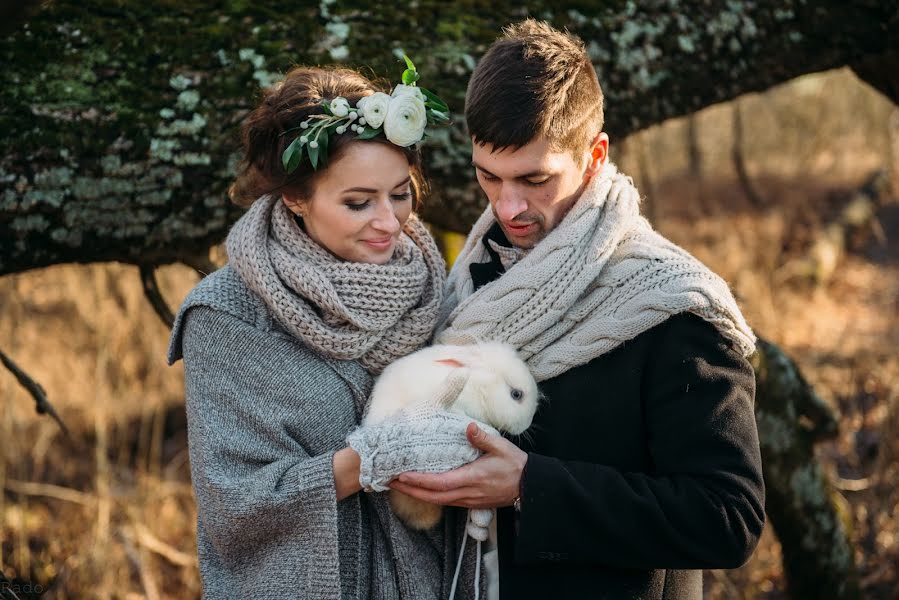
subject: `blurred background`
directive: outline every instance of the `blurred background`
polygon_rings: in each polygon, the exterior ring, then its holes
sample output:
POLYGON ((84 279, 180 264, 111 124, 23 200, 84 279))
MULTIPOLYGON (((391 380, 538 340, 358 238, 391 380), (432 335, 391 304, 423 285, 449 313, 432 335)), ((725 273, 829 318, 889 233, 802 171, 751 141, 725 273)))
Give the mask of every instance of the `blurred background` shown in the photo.
MULTIPOLYGON (((788 78, 763 92, 749 91, 674 118, 639 117, 616 137, 614 124, 621 115, 611 93, 605 116, 612 132, 611 159, 634 179, 644 196, 642 210, 659 231, 700 258, 730 283, 752 327, 793 359, 817 394, 839 414, 837 433, 815 444, 815 454, 852 547, 860 597, 899 598, 899 353, 899 108, 847 67, 788 78)), ((35 400, 8 370, 0 370, 0 571, 29 598, 28 582, 49 598, 200 598, 201 590, 195 555, 195 512, 187 453, 181 365, 165 366, 169 330, 147 299, 134 259, 102 261, 7 270, 0 280, 0 349, 40 384, 72 435, 67 438, 53 419, 35 413, 35 400)), ((706 572, 706 598, 788 598, 781 546, 770 525, 750 562, 738 570, 706 572)), ((161 296, 174 309, 200 277, 195 267, 154 263, 161 296)), ((69 17, 44 6, 18 16, 3 47, 8 58, 24 36, 25 24, 69 17)), ((449 220, 435 226, 450 259, 461 238, 449 220)), ((7 144, 2 175, 14 172, 18 159, 7 144)), ((213 244, 208 264, 225 264, 223 249, 213 244)), ((453 199, 437 197, 431 211, 447 211, 453 199)), ((335 11, 340 3, 324 2, 308 9, 335 11)), ((17 178, 0 177, 9 191, 17 178)), ((12 126, 8 104, 2 123, 12 126)), ((474 207, 484 199, 473 191, 474 207)), ((577 19, 566 13, 564 25, 577 19)))

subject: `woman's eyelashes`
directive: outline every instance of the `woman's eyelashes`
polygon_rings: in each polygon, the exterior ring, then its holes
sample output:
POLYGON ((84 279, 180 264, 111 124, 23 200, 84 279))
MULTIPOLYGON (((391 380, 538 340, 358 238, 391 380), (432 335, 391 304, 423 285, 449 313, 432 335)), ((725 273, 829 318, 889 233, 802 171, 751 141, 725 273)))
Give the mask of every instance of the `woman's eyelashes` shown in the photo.
POLYGON ((365 209, 371 203, 367 200, 361 202, 355 201, 349 201, 345 203, 347 208, 353 211, 360 211, 365 209))
MULTIPOLYGON (((360 211, 365 209, 372 204, 372 199, 366 199, 364 200, 349 200, 345 202, 346 207, 353 211, 360 211)), ((391 194, 390 199, 396 202, 400 202, 411 201, 412 197, 412 192, 411 190, 398 194, 391 194)))

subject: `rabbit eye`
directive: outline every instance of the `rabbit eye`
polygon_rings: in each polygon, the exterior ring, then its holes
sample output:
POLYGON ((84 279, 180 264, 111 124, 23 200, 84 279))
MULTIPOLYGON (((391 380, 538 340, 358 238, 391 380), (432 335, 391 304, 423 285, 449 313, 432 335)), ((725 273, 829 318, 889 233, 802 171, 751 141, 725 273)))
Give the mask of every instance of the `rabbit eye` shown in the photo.
POLYGON ((521 400, 523 396, 523 392, 520 390, 512 388, 511 393, 511 397, 516 401, 521 401, 521 400))

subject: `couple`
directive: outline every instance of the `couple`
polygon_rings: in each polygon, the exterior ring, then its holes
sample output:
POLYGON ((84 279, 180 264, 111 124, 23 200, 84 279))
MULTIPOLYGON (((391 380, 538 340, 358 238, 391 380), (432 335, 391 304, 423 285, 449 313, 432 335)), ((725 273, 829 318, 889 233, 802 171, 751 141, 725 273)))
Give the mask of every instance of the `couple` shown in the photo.
MULTIPOLYGON (((637 189, 607 161, 608 137, 603 131, 603 98, 596 74, 580 40, 531 19, 509 27, 478 64, 469 83, 465 110, 477 178, 491 205, 476 223, 449 277, 433 240, 412 211, 422 188, 414 111, 402 114, 408 129, 382 122, 375 85, 354 71, 297 68, 269 92, 244 123, 245 168, 231 192, 253 203, 228 236, 229 265, 201 281, 185 302, 177 318, 168 359, 184 358, 192 476, 198 504, 198 554, 206 597, 443 599, 449 595, 468 507, 497 508, 500 598, 702 598, 702 568, 733 568, 747 561, 762 531, 764 494, 753 406, 754 374, 747 360, 755 341, 725 283, 687 253, 658 235, 639 214, 637 189), (391 512, 385 494, 361 492, 359 455, 345 440, 359 425, 374 378, 389 363, 430 343, 436 329, 443 343, 510 342, 527 362, 545 397, 527 437, 516 443, 469 425, 465 434, 482 457, 447 474, 404 473, 390 486, 422 500, 450 506, 439 526, 425 532, 407 529, 391 512), (346 110, 368 96, 354 118, 346 110)), ((483 572, 468 552, 455 597, 486 596, 483 572)))

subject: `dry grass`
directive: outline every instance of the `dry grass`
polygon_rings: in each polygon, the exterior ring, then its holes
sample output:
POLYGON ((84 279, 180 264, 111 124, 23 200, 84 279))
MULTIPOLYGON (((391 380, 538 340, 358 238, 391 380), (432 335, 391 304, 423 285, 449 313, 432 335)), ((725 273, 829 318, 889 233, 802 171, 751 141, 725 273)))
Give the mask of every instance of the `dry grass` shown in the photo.
MULTIPOLYGON (((784 273, 787 264, 806 255, 813 238, 872 170, 891 161, 885 127, 891 107, 844 72, 804 79, 764 95, 742 98, 747 167, 766 205, 751 206, 737 184, 730 159, 730 106, 714 107, 695 117, 701 180, 688 176, 685 120, 674 121, 632 137, 623 147, 613 139, 613 158, 654 196, 646 202, 658 229, 711 265, 730 282, 756 330, 781 345, 796 359, 821 395, 832 400, 843 413, 840 438, 819 447, 820 458, 838 483, 849 509, 866 594, 873 598, 899 596, 899 448, 897 398, 899 380, 899 205, 881 206, 878 215, 887 234, 887 245, 859 234, 829 280, 819 283, 784 273)), ((186 451, 181 366, 165 366, 168 332, 142 297, 136 268, 118 265, 59 266, 0 279, 0 345, 47 389, 49 397, 75 435, 67 441, 53 422, 34 413, 32 401, 7 372, 0 371, 0 533, 0 568, 9 578, 20 577, 49 589, 45 598, 200 598, 200 585, 195 559, 195 510, 186 451)), ((751 561, 743 569, 707 573, 705 594, 710 598, 784 598, 779 545, 769 530, 751 561)), ((163 271, 161 284, 172 305, 182 298, 197 279, 188 269, 172 267, 163 271)))

